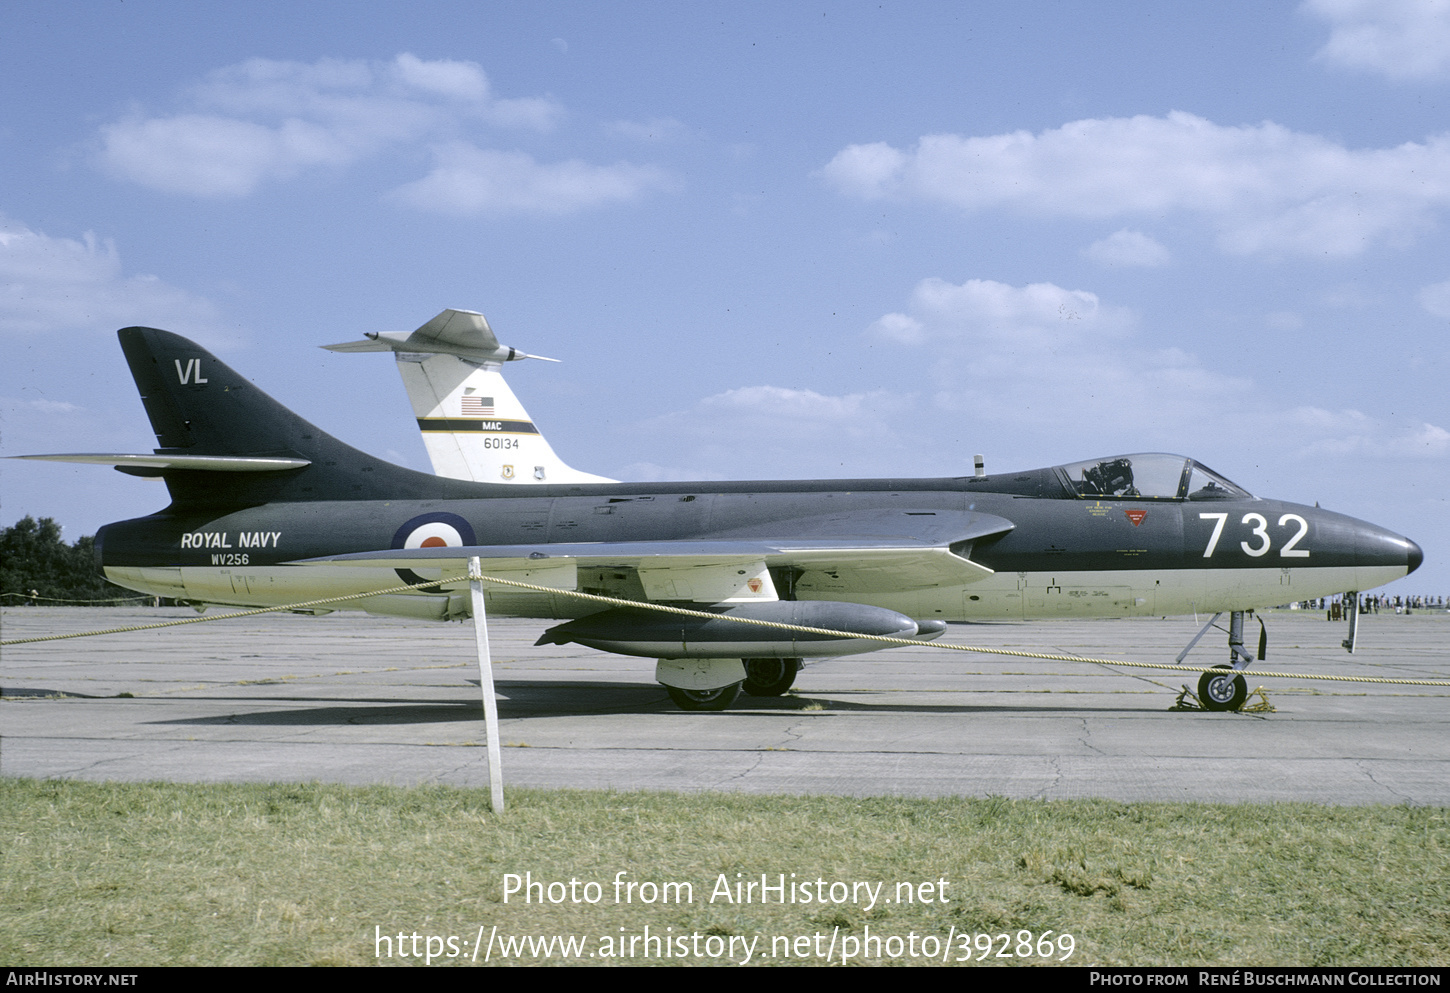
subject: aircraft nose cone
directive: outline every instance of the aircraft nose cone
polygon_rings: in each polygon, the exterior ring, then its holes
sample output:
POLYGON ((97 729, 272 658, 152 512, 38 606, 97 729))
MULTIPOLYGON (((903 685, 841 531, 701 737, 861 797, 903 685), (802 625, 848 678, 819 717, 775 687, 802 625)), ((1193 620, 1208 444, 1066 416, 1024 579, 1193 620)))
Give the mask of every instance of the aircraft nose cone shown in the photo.
MULTIPOLYGON (((1354 549, 1353 561, 1356 566, 1405 570, 1403 576, 1413 572, 1423 563, 1424 553, 1417 543, 1402 535, 1380 526, 1346 518, 1335 518, 1321 523, 1320 533, 1322 546, 1327 554, 1338 544, 1342 549, 1344 540, 1338 536, 1348 533, 1354 549), (1337 535, 1333 526, 1341 520, 1349 522, 1337 535)), ((1377 582, 1389 581, 1382 579, 1377 582)))

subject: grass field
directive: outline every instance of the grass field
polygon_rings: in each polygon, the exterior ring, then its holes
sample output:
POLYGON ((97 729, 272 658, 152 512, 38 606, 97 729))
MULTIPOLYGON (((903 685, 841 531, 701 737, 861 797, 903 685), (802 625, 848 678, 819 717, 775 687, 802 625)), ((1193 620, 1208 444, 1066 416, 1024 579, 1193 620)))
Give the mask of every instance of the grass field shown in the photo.
POLYGON ((12 965, 351 965, 471 962, 475 943, 486 943, 489 961, 678 962, 780 964, 837 961, 855 945, 857 960, 923 964, 986 955, 989 963, 1061 961, 1076 965, 1444 964, 1450 961, 1450 830, 1445 809, 1056 802, 510 790, 506 815, 492 815, 485 792, 460 789, 273 785, 101 784, 3 779, 0 786, 0 960, 12 965), (813 901, 781 903, 774 890, 737 904, 718 887, 761 880, 813 901), (573 949, 502 941, 577 935, 573 949), (526 879, 546 886, 503 896, 526 879))

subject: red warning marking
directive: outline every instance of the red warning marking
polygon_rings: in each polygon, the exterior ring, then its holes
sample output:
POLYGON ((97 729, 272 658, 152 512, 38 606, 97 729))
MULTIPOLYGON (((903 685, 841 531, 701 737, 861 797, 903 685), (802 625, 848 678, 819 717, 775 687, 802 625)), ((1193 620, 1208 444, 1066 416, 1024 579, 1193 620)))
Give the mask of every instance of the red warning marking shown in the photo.
POLYGON ((1133 523, 1135 527, 1139 526, 1146 517, 1146 510, 1142 509, 1127 509, 1125 514, 1129 520, 1133 523))
POLYGON ((747 581, 747 586, 752 593, 759 593, 763 585, 762 581, 758 578, 752 578, 747 581))

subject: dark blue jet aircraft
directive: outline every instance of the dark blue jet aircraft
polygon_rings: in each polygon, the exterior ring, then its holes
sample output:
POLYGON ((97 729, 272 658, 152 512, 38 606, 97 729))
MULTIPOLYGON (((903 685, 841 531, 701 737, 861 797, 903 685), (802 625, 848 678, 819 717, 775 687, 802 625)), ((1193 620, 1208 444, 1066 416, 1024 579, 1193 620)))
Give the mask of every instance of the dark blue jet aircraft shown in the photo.
MULTIPOLYGON (((503 615, 567 619, 539 639, 658 659, 656 677, 686 710, 723 709, 740 691, 773 696, 790 688, 802 660, 874 650, 879 644, 603 605, 552 591, 578 591, 857 634, 936 638, 950 621, 1230 612, 1230 666, 1202 678, 1199 695, 1210 709, 1238 709, 1245 697, 1242 612, 1264 606, 1383 585, 1418 568, 1423 552, 1413 541, 1377 526, 1314 507, 1258 498, 1192 459, 1169 454, 1133 454, 1013 473, 944 478, 684 483, 558 483, 524 487, 447 478, 404 469, 351 448, 289 411, 194 342, 164 331, 132 326, 118 335, 159 445, 152 454, 29 456, 113 465, 126 474, 163 478, 172 503, 150 516, 107 525, 96 536, 97 561, 109 579, 130 589, 200 603, 266 607, 442 580, 442 586, 351 601, 368 612, 440 620, 468 616, 467 560, 481 557, 484 574, 546 587, 545 593, 493 584, 488 609, 503 615)), ((458 412, 449 429, 508 437, 538 434, 532 423, 458 412)))

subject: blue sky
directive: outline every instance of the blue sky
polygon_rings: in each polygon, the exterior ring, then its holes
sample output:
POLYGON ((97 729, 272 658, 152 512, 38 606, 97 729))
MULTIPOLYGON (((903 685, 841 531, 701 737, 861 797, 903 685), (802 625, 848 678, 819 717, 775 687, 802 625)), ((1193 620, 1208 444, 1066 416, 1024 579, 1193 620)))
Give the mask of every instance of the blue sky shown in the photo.
MULTIPOLYGON (((1256 493, 1337 509, 1401 531, 1423 544, 1427 562, 1403 590, 1450 594, 1450 406, 1445 385, 1450 295, 1450 2, 875 4, 34 3, 11 0, 0 37, 0 404, 0 453, 148 451, 154 443, 113 335, 118 326, 149 324, 199 339, 274 396, 353 445, 420 470, 429 467, 391 360, 317 349, 371 331, 409 331, 447 306, 484 311, 504 343, 565 361, 511 366, 511 382, 560 455, 579 468, 630 480, 962 474, 981 451, 991 472, 1153 449, 1191 454, 1256 493)), ((73 537, 164 504, 159 486, 99 468, 9 463, 0 469, 0 519, 54 515, 73 537)))

